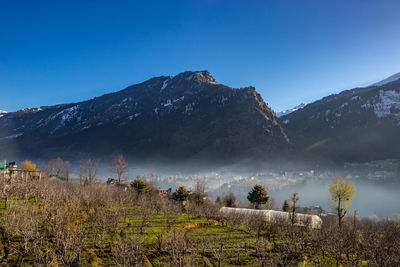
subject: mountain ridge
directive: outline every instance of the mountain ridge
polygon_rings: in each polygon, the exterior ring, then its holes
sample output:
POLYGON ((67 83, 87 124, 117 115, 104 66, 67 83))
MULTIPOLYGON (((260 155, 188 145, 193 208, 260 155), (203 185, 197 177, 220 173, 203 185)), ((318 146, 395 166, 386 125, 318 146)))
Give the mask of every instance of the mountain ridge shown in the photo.
POLYGON ((382 80, 378 82, 371 85, 372 86, 379 86, 384 85, 386 84, 400 79, 400 72, 395 74, 394 74, 385 79, 382 80))
POLYGON ((37 108, 24 109, 6 114, 0 118, 0 144, 16 154, 35 155, 39 150, 42 155, 55 156, 55 154, 76 155, 77 153, 103 155, 108 154, 123 153, 135 158, 156 158, 166 160, 200 159, 207 161, 219 160, 225 162, 238 160, 247 157, 265 157, 288 150, 290 146, 290 141, 274 114, 253 87, 248 87, 235 89, 218 83, 208 71, 186 71, 174 76, 165 76, 155 77, 141 83, 133 85, 119 91, 107 94, 84 101, 37 108))
POLYGON ((273 158, 297 160, 304 159, 337 163, 376 160, 400 157, 400 146, 396 140, 400 134, 400 80, 391 81, 380 86, 375 85, 351 89, 327 96, 308 104, 302 104, 281 114, 272 111, 254 87, 234 88, 218 83, 208 71, 186 71, 173 76, 158 76, 120 90, 79 102, 23 109, 13 112, 0 114, 0 143, 3 157, 13 155, 36 157, 38 153, 47 157, 60 156, 71 157, 108 156, 118 153, 122 153, 136 159, 157 160, 171 162, 186 160, 198 160, 206 162, 237 162, 243 160, 267 162, 273 158))
POLYGON ((305 107, 279 118, 281 123, 285 124, 286 131, 297 149, 302 153, 314 154, 315 157, 323 158, 339 163, 357 161, 366 161, 393 158, 400 158, 400 146, 397 141, 400 131, 400 79, 377 86, 375 85, 347 90, 323 98, 310 103, 305 107))
POLYGON ((302 103, 290 109, 288 109, 281 111, 277 113, 276 114, 276 115, 278 118, 296 111, 305 107, 308 104, 302 103))

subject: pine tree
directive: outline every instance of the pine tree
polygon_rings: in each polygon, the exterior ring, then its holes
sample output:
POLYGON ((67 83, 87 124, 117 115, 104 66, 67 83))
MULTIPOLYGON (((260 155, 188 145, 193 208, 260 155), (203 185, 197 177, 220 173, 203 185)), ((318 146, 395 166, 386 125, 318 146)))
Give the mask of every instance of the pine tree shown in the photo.
POLYGON ((142 180, 140 176, 137 176, 135 180, 131 182, 131 186, 136 192, 139 195, 143 193, 148 192, 150 188, 150 185, 146 182, 142 180))
POLYGON ((184 212, 186 210, 185 205, 185 203, 189 196, 189 194, 186 190, 184 186, 180 186, 173 195, 173 198, 174 200, 179 202, 181 206, 181 208, 184 212))
POLYGON ((252 189, 248 194, 247 199, 254 205, 256 209, 260 209, 262 204, 266 204, 268 202, 269 198, 266 191, 264 187, 260 185, 255 185, 252 189))
POLYGON ((296 204, 299 200, 298 194, 297 192, 293 192, 290 199, 291 203, 290 212, 290 220, 292 225, 294 225, 296 222, 296 211, 298 207, 297 208, 296 204))
POLYGON ((173 197, 173 199, 181 203, 182 203, 188 199, 189 194, 186 190, 184 186, 182 186, 178 188, 175 193, 173 197))
POLYGON ((285 200, 283 204, 282 209, 283 211, 288 212, 289 210, 289 205, 287 200, 285 200))

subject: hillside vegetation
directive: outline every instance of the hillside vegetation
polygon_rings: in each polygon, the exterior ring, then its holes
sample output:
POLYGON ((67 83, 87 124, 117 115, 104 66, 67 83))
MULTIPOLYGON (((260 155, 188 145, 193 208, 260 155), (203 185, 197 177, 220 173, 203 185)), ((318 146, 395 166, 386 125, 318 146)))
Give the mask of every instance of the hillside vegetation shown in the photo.
POLYGON ((7 266, 238 266, 372 266, 400 266, 400 225, 393 222, 375 222, 345 218, 340 228, 334 219, 324 221, 321 230, 297 226, 285 221, 266 222, 260 218, 238 216, 222 217, 219 213, 220 206, 207 198, 200 189, 192 193, 187 202, 179 202, 170 198, 163 199, 159 197, 158 191, 149 185, 145 190, 135 190, 134 186, 127 189, 117 186, 109 186, 102 184, 83 184, 55 179, 43 179, 39 181, 21 179, 9 185, 2 184, 4 194, 0 204, 0 264, 7 266))

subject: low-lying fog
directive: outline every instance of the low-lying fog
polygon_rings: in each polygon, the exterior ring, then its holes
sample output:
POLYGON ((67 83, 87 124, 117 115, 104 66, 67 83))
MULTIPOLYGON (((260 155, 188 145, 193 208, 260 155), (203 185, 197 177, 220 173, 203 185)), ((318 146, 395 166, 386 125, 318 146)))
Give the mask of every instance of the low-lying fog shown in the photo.
MULTIPOLYGON (((303 207, 320 206, 327 212, 331 212, 329 189, 329 181, 336 178, 343 177, 351 180, 355 187, 355 195, 350 205, 349 214, 356 210, 359 216, 382 219, 386 219, 396 213, 400 219, 400 160, 387 160, 383 161, 377 161, 373 164, 369 163, 336 170, 322 170, 316 171, 297 168, 297 170, 283 171, 287 166, 266 171, 252 172, 252 168, 245 168, 236 166, 229 168, 212 168, 212 171, 204 171, 208 168, 197 167, 195 171, 191 170, 180 165, 172 166, 162 166, 161 164, 143 165, 128 163, 129 170, 126 176, 126 182, 132 181, 136 176, 149 177, 149 173, 153 173, 158 187, 175 189, 179 186, 184 186, 189 190, 193 190, 198 179, 206 182, 206 188, 209 198, 215 200, 218 196, 222 197, 230 191, 234 192, 237 202, 242 206, 248 206, 249 204, 246 198, 249 191, 255 184, 261 184, 267 189, 268 195, 274 199, 274 208, 281 209, 284 200, 288 199, 293 192, 297 192, 300 198, 299 205, 303 207)), ((98 164, 99 181, 104 182, 115 175, 112 165, 109 161, 103 161, 98 164)), ((72 179, 78 179, 79 167, 79 162, 71 163, 72 179)))
MULTIPOLYGON (((371 216, 376 215, 381 219, 385 219, 393 214, 400 214, 400 183, 388 183, 381 181, 356 181, 352 181, 355 187, 355 194, 350 206, 350 211, 352 215, 353 210, 357 210, 357 213, 361 216, 371 216)), ((328 181, 311 181, 275 190, 269 192, 276 202, 278 207, 281 207, 284 200, 289 198, 292 192, 298 192, 300 197, 299 206, 309 206, 320 205, 326 211, 331 211, 329 200, 330 198, 328 181)))
MULTIPOLYGON (((180 172, 170 168, 167 169, 148 167, 130 169, 129 176, 131 181, 136 175, 147 176, 151 173, 155 175, 157 186, 161 188, 170 188, 174 190, 179 186, 184 186, 189 190, 193 190, 197 180, 206 181, 206 188, 208 196, 214 200, 219 196, 223 197, 227 192, 232 191, 240 205, 245 206, 249 205, 246 198, 249 190, 256 184, 264 185, 269 195, 274 199, 274 208, 281 209, 284 200, 288 199, 293 192, 297 192, 300 198, 299 205, 303 207, 320 206, 327 212, 331 212, 329 188, 329 181, 341 177, 349 178, 355 186, 355 195, 350 205, 349 214, 356 210, 358 215, 364 217, 386 219, 395 214, 400 214, 400 182, 399 169, 385 171, 385 175, 381 176, 382 170, 378 171, 369 169, 344 169, 332 171, 324 170, 317 173, 313 171, 293 171, 289 172, 279 171, 272 171, 249 174, 248 170, 242 172, 224 169, 211 172, 180 172)), ((109 168, 108 172, 111 178, 112 174, 109 168)))

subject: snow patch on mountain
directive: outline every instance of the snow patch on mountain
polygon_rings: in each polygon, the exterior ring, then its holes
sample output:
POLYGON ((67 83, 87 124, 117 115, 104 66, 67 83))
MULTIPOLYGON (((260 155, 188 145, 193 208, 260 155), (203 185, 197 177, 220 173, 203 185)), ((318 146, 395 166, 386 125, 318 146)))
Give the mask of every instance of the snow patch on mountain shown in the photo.
POLYGON ((300 105, 293 107, 295 108, 285 110, 277 113, 276 115, 277 117, 281 117, 285 115, 287 115, 298 110, 302 109, 306 106, 308 105, 304 103, 301 103, 300 105))
POLYGON ((186 105, 185 108, 185 113, 191 113, 189 112, 193 111, 193 105, 192 104, 194 103, 190 103, 186 105))
POLYGON ((380 90, 379 93, 379 98, 380 102, 375 103, 373 106, 376 116, 380 118, 392 116, 397 120, 400 121, 400 92, 395 90, 380 90))
POLYGON ((173 106, 172 105, 172 103, 170 99, 169 99, 166 101, 167 102, 162 105, 165 107, 173 106))
POLYGON ((220 102, 223 106, 227 100, 228 101, 229 98, 222 96, 222 97, 220 102))
POLYGON ((179 101, 183 101, 184 100, 184 96, 181 96, 181 97, 173 100, 174 104, 175 103, 179 101))
POLYGON ((42 118, 38 123, 37 121, 37 128, 48 125, 49 122, 58 118, 60 119, 60 124, 50 133, 54 133, 57 130, 62 126, 64 126, 67 121, 71 121, 74 117, 75 118, 78 113, 79 107, 78 105, 68 108, 64 109, 50 116, 44 122, 42 118))
POLYGON ((22 135, 24 134, 20 133, 16 133, 18 134, 10 135, 3 138, 6 139, 12 139, 17 138, 22 135))
POLYGON ((73 107, 63 110, 62 113, 61 119, 63 123, 70 120, 77 114, 78 106, 73 106, 73 107))
POLYGON ((167 79, 163 81, 163 84, 161 88, 160 87, 160 92, 161 92, 168 86, 168 82, 170 79, 171 78, 167 78, 167 79))

